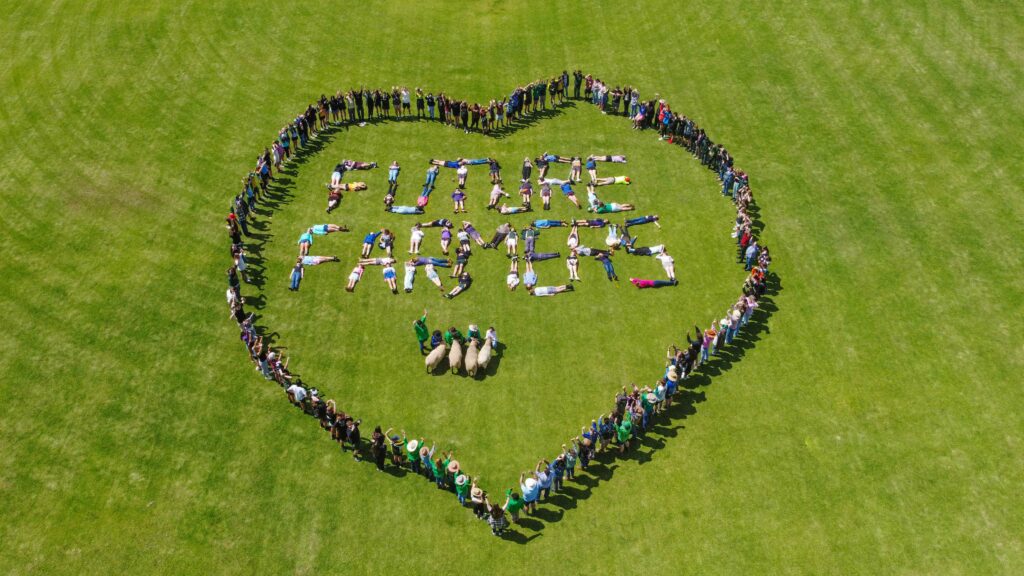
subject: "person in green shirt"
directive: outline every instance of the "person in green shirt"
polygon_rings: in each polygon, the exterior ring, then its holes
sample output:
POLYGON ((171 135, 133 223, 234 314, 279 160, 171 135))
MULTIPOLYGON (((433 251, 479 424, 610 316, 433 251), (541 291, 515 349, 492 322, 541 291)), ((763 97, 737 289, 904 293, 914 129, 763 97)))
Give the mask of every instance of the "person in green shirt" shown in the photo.
POLYGON ((622 423, 616 426, 617 438, 620 448, 620 454, 624 454, 628 448, 633 425, 630 414, 628 411, 623 417, 622 423))
POLYGON ((601 214, 624 212, 634 210, 635 208, 632 204, 611 202, 612 203, 605 203, 601 204, 594 209, 594 212, 601 214))
MULTIPOLYGON (((412 472, 416 474, 420 474, 420 469, 421 461, 419 455, 419 448, 423 442, 422 438, 418 440, 414 439, 406 442, 406 457, 412 472)), ((406 441, 404 437, 402 441, 406 441)))
POLYGON ((517 523, 519 522, 519 513, 524 508, 525 504, 519 494, 512 491, 510 488, 507 492, 507 498, 505 503, 502 508, 511 515, 512 522, 517 523))
POLYGON ((425 344, 430 338, 430 331, 426 324, 427 315, 427 311, 424 310, 423 316, 414 322, 414 328, 421 352, 421 354, 427 354, 427 350, 425 344))
POLYGON ((481 333, 478 326, 475 324, 470 324, 466 336, 469 339, 474 339, 481 340, 481 333))
POLYGON ((469 496, 471 486, 468 477, 463 473, 461 473, 455 477, 455 491, 458 499, 461 506, 464 506, 469 496))
POLYGON ((450 348, 454 340, 458 340, 461 344, 464 340, 462 333, 454 326, 448 329, 443 336, 446 343, 450 348))

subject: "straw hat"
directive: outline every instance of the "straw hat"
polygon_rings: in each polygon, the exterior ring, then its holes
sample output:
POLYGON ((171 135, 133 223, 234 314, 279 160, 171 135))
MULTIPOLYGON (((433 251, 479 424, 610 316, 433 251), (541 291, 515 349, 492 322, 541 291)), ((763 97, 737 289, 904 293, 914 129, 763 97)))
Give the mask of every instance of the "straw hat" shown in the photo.
POLYGON ((481 488, 477 487, 473 487, 471 490, 471 496, 474 498, 479 499, 483 497, 483 491, 481 488))
POLYGON ((455 484, 459 486, 461 486, 465 485, 468 481, 468 477, 464 474, 459 474, 455 479, 455 484))
POLYGON ((674 382, 678 380, 678 373, 675 365, 671 365, 668 370, 668 374, 667 376, 668 380, 674 382))
POLYGON ((409 441, 407 448, 408 452, 412 453, 416 452, 419 445, 419 441, 414 439, 409 441))
POLYGON ((535 479, 531 478, 527 478, 524 482, 525 489, 528 491, 532 490, 537 485, 537 481, 535 479))
POLYGON ((460 463, 456 460, 452 460, 448 465, 447 469, 449 473, 455 474, 459 472, 460 468, 460 463))
POLYGON ((652 404, 657 402, 658 400, 657 396, 653 393, 647 393, 646 398, 647 402, 652 404))

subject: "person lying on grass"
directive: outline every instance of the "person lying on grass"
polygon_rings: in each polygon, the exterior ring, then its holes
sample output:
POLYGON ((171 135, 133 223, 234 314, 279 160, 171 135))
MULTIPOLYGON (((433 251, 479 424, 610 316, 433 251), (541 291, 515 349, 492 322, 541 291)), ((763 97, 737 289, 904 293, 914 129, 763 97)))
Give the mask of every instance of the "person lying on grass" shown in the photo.
POLYGON ((602 203, 593 208, 588 208, 588 211, 592 211, 599 214, 614 213, 630 211, 634 210, 635 206, 629 203, 618 203, 612 202, 610 203, 602 203))
POLYGON ((620 184, 623 185, 631 185, 631 178, 627 176, 619 176, 615 177, 595 178, 591 183, 594 186, 603 186, 620 184))
POLYGON ((545 296, 553 296, 561 293, 573 291, 574 287, 571 285, 562 285, 558 286, 540 286, 527 288, 527 290, 530 295, 542 297, 545 296))
POLYGON ((362 275, 364 271, 364 267, 362 265, 358 265, 353 268, 348 277, 348 281, 345 290, 349 292, 353 292, 356 286, 360 280, 362 275))
POLYGON ((675 286, 679 283, 674 280, 652 280, 646 279, 630 278, 630 282, 639 289, 650 288, 658 288, 670 286, 675 286))

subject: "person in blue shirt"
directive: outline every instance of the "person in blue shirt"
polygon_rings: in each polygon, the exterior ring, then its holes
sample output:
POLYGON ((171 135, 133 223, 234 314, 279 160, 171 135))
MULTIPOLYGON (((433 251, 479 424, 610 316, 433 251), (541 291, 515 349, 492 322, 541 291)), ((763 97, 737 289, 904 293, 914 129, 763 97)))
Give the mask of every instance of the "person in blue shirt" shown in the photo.
POLYGON ((532 223, 533 227, 538 228, 567 227, 570 225, 566 221, 560 220, 540 219, 536 220, 532 223))
POLYGON ((313 229, 309 228, 308 230, 301 235, 298 241, 299 251, 300 256, 304 256, 308 255, 309 249, 312 245, 313 241, 313 237, 312 235, 313 229))
POLYGON ((564 443, 562 447, 563 452, 556 457, 554 461, 550 463, 549 467, 550 473, 553 477, 553 488, 556 493, 562 491, 564 478, 567 470, 567 455, 564 443))
POLYGON ((633 226, 640 225, 648 223, 653 223, 659 228, 661 228, 658 215, 648 215, 646 216, 636 217, 634 218, 626 219, 624 224, 626 228, 633 226))
POLYGON ((526 270, 523 276, 523 283, 525 288, 529 289, 537 284, 538 278, 536 273, 533 268, 531 260, 526 260, 526 270))
POLYGON ((585 166, 588 172, 591 181, 598 179, 597 172, 597 163, 593 156, 589 156, 586 161, 585 166))
POLYGON ((524 509, 529 514, 535 513, 540 491, 540 483, 534 478, 526 478, 525 471, 520 478, 520 487, 522 491, 523 500, 525 505, 524 509))
POLYGON ((566 198, 574 205, 579 209, 581 208, 578 200, 569 182, 564 182, 566 183, 561 184, 561 189, 566 198))
POLYGON ((361 254, 362 258, 367 258, 370 256, 376 240, 383 232, 383 230, 379 230, 367 234, 364 238, 361 254))
POLYGON ((535 469, 535 475, 540 485, 540 490, 538 500, 549 498, 554 479, 549 462, 545 460, 541 460, 535 469))
POLYGON ((330 224, 317 224, 310 228, 313 234, 320 235, 325 235, 336 232, 347 232, 348 228, 342 225, 330 224))
POLYGON ((726 169, 722 182, 723 182, 722 193, 725 196, 732 196, 732 186, 734 179, 734 174, 733 169, 730 167, 726 169))

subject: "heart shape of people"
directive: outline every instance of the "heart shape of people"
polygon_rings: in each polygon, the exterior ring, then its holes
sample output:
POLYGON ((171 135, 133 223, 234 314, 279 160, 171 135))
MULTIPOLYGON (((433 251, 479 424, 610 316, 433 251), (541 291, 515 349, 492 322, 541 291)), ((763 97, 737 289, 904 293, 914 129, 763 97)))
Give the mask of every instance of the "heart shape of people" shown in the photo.
MULTIPOLYGON (((702 398, 702 394, 694 391, 707 384, 710 376, 731 364, 766 328, 767 316, 774 308, 770 298, 779 285, 777 277, 766 272, 770 261, 766 248, 758 246, 756 237, 762 228, 746 175, 733 166, 732 158, 724 148, 712 142, 701 128, 683 115, 674 113, 669 105, 660 99, 632 101, 630 88, 622 95, 606 84, 581 76, 578 86, 573 79, 564 76, 514 89, 507 101, 474 106, 445 96, 430 99, 399 90, 387 95, 370 93, 376 106, 370 107, 365 97, 357 104, 353 92, 317 102, 306 109, 278 135, 278 139, 260 155, 256 167, 243 181, 243 191, 234 200, 228 222, 235 264, 229 272, 228 300, 240 329, 241 338, 256 369, 285 388, 288 398, 305 412, 314 416, 336 441, 381 466, 400 466, 401 470, 423 474, 440 486, 454 491, 459 501, 471 505, 479 515, 486 515, 499 535, 508 520, 520 520, 519 513, 524 506, 527 510, 548 489, 560 490, 564 481, 590 465, 602 466, 603 459, 646 447, 646 433, 656 429, 659 423, 686 416, 694 411, 693 404, 702 398), (357 141, 375 130, 358 130, 372 126, 402 126, 402 130, 414 132, 443 123, 459 129, 451 131, 452 148, 483 148, 482 142, 501 142, 504 147, 516 133, 541 121, 555 125, 566 112, 573 114, 592 114, 595 122, 624 124, 646 135, 658 131, 658 151, 645 153, 685 159, 684 150, 718 176, 719 183, 698 194, 703 201, 714 201, 728 207, 735 218, 732 226, 722 224, 720 233, 728 244, 735 244, 746 275, 737 279, 732 298, 716 307, 713 320, 691 330, 692 322, 672 320, 674 334, 658 334, 645 338, 637 338, 652 355, 651 374, 646 384, 617 390, 618 386, 606 385, 603 391, 590 384, 585 389, 614 399, 614 406, 581 430, 567 429, 562 436, 566 438, 565 446, 552 446, 549 457, 527 467, 527 474, 508 483, 512 490, 496 492, 484 502, 484 482, 475 482, 470 465, 441 449, 432 450, 419 435, 407 434, 397 426, 387 434, 383 430, 367 439, 359 430, 359 421, 344 408, 351 405, 345 400, 328 401, 326 393, 303 381, 291 361, 299 352, 283 353, 280 345, 270 342, 278 334, 261 325, 260 319, 246 312, 245 305, 262 310, 266 303, 265 279, 259 272, 274 267, 285 258, 274 255, 273 265, 268 262, 272 249, 286 250, 287 242, 268 247, 270 216, 280 216, 280 210, 300 193, 306 196, 308 186, 300 186, 294 181, 300 178, 299 167, 319 184, 315 186, 322 191, 323 174, 333 172, 335 163, 317 154, 337 136, 357 150, 366 145, 357 141), (242 297, 240 273, 259 289, 259 294, 242 297), (382 110, 384 101, 394 105, 395 122, 389 123, 382 110), (667 363, 662 361, 669 343, 681 343, 680 349, 669 348, 667 363), (489 138, 482 140, 478 135, 485 130, 489 138), (242 236, 249 232, 253 233, 247 242, 242 236), (731 205, 718 195, 733 200, 731 205), (684 332, 689 342, 681 340, 684 332), (648 344, 653 339, 658 345, 648 344)), ((400 283, 396 272, 393 283, 389 282, 385 266, 381 266, 385 281, 377 286, 360 286, 361 273, 354 282, 348 268, 358 266, 354 251, 371 258, 380 258, 379 237, 369 237, 384 226, 355 230, 348 234, 321 222, 344 220, 344 215, 365 210, 364 220, 370 223, 369 211, 379 214, 381 205, 363 196, 373 194, 379 199, 388 186, 383 209, 389 213, 376 218, 399 230, 413 224, 447 219, 453 221, 452 249, 459 246, 458 228, 462 219, 512 223, 519 231, 530 228, 526 223, 538 220, 569 223, 578 220, 576 249, 588 246, 599 251, 583 258, 601 258, 605 249, 611 252, 614 266, 605 265, 609 258, 599 259, 600 265, 583 272, 585 281, 579 290, 572 290, 573 282, 545 282, 545 278, 556 276, 555 267, 538 272, 540 282, 533 281, 537 287, 551 286, 553 298, 532 298, 521 288, 516 292, 509 291, 507 298, 522 310, 521 315, 544 314, 544 305, 561 298, 580 298, 586 292, 617 290, 617 295, 628 289, 633 298, 651 297, 652 306, 642 312, 651 326, 659 325, 655 318, 668 315, 658 313, 685 293, 687 280, 685 270, 677 272, 683 285, 677 286, 675 270, 652 261, 662 250, 652 218, 658 211, 644 208, 645 168, 637 165, 634 154, 626 154, 631 163, 624 164, 606 150, 595 150, 603 141, 598 138, 585 144, 598 154, 560 157, 555 154, 537 156, 538 148, 531 155, 511 154, 504 149, 476 158, 441 158, 431 163, 434 175, 422 188, 416 183, 412 192, 406 191, 406 185, 391 187, 391 173, 387 182, 374 183, 374 172, 392 172, 385 161, 371 169, 372 163, 342 165, 342 174, 331 174, 329 216, 317 215, 313 221, 307 212, 301 229, 293 230, 298 235, 307 230, 316 249, 335 239, 322 237, 336 232, 352 245, 345 253, 344 279, 334 276, 329 290, 316 290, 317 296, 330 293, 327 301, 343 307, 353 307, 374 306, 396 308, 395 302, 425 297, 420 293, 433 291, 433 278, 421 279, 413 295, 400 294, 402 288, 410 289, 413 285, 400 283), (504 190, 511 198, 500 196, 495 199, 506 206, 482 216, 485 206, 496 198, 487 194, 495 167, 487 161, 492 158, 517 160, 516 165, 502 167, 501 181, 513 183, 504 190), (530 203, 530 211, 524 214, 510 208, 523 203, 510 201, 520 196, 522 169, 517 158, 529 158, 531 173, 526 179, 534 183, 533 197, 521 199, 530 203), (630 286, 604 282, 604 277, 627 273, 634 263, 647 261, 644 277, 631 279, 639 291, 630 286), (545 211, 539 176, 538 158, 549 163, 546 178, 552 191, 550 201, 552 211, 545 211), (600 224, 613 202, 621 209, 634 204, 638 210, 614 216, 620 224, 609 233, 610 226, 600 224), (460 189, 472 197, 464 201, 471 214, 451 215, 460 189), (597 180, 602 185, 589 190, 586 182, 604 177, 605 165, 620 169, 608 180, 597 180), (635 226, 647 226, 642 235, 653 239, 646 243, 635 243, 635 226), (595 213, 584 210, 595 194, 602 202, 595 213), (641 176, 627 186, 619 172, 641 176), (338 289, 346 282, 356 292, 352 296, 338 289), (452 181, 453 198, 449 200, 446 182, 452 181), (457 188, 460 180, 468 177, 470 184, 457 188), (366 178, 352 178, 350 174, 369 174, 366 178), (401 295, 389 302, 392 290, 401 295), (622 216, 636 219, 629 225, 622 216), (358 172, 359 168, 370 168, 369 173, 358 172), (581 204, 581 209, 572 205, 572 199, 581 204), (600 170, 602 174, 590 174, 590 169, 600 170), (621 266, 615 255, 625 260, 621 266), (365 179, 371 184, 356 184, 365 179), (555 173, 559 169, 569 174, 555 173), (644 288, 664 288, 657 291, 644 288), (612 243, 617 250, 609 250, 612 243)), ((500 273, 489 279, 479 273, 465 290, 457 290, 461 278, 443 280, 445 284, 441 293, 454 295, 449 303, 433 293, 430 301, 416 300, 417 304, 433 308, 432 316, 446 315, 442 328, 454 323, 493 323, 502 328, 499 314, 484 318, 467 316, 481 311, 470 304, 475 294, 474 287, 485 281, 504 282, 516 259, 503 259, 500 273)), ((530 247, 534 255, 557 251, 563 260, 573 245, 570 234, 571 226, 551 226, 549 222, 539 228, 540 235, 531 239, 539 245, 530 247)), ((481 234, 479 242, 468 234, 475 265, 481 258, 493 261, 513 250, 501 235, 502 229, 476 229, 481 234), (480 244, 498 243, 493 250, 480 244)), ((467 341, 467 345, 492 346, 497 343, 501 350, 480 373, 495 375, 504 355, 504 346, 510 346, 509 359, 514 356, 516 348, 528 348, 515 330, 503 333, 500 343, 482 333, 479 339, 467 341)), ((438 362, 436 373, 452 365, 451 350, 446 342, 434 349, 438 362)), ((335 368, 355 380, 360 378, 361 361, 350 361, 335 368)), ((394 156, 426 160, 424 153, 411 145, 394 156)), ((613 359, 608 362, 610 378, 628 381, 631 376, 618 373, 614 368, 618 363, 613 359)), ((433 361, 429 355, 411 357, 410 362, 420 363, 420 372, 433 361)), ((302 280, 303 266, 295 266, 301 274, 297 283, 293 273, 289 281, 297 288, 303 282, 317 282, 321 278, 302 280)), ((300 240, 300 248, 305 258, 315 257, 318 252, 300 240)), ((518 276, 525 276, 526 254, 520 254, 518 276)), ((438 437, 459 437, 459 430, 453 429, 437 433, 438 437)), ((398 322, 411 340, 411 322, 398 322)), ((552 144, 533 140, 522 145, 526 148, 552 144)), ((460 379, 443 378, 443 385, 459 386, 460 379)), ((404 254, 404 241, 392 245, 392 250, 404 254)), ((326 265, 315 270, 315 275, 331 265, 331 257, 321 259, 326 265)), ((403 178, 407 179, 411 162, 405 160, 403 178)), ((659 169, 672 161, 659 157, 659 169)), ((530 449, 511 441, 514 450, 530 449)), ((558 263, 540 263, 544 258, 537 259, 538 268, 558 263)), ((525 237, 514 250, 527 247, 525 237)), ((539 346, 552 346, 553 342, 541 340, 539 346)), ((421 243, 436 242, 439 238, 426 238, 421 243)), ((421 257, 446 259, 442 254, 421 257)), ((460 362, 457 370, 471 369, 460 362)), ((702 277, 713 278, 711 274, 701 271, 702 277)), ((403 352, 416 348, 399 346, 403 352)), ((396 255, 400 266, 405 257, 396 255)), ((362 265, 363 273, 373 264, 362 265)), ((293 231, 280 232, 287 238, 293 231)), ((315 341, 302 344, 313 348, 315 341)), ((282 275, 274 272, 274 282, 282 275)), ((454 387, 440 391, 449 394, 454 387)), ((304 285, 303 295, 311 288, 304 285)), ((506 365, 501 372, 513 369, 506 365)))

